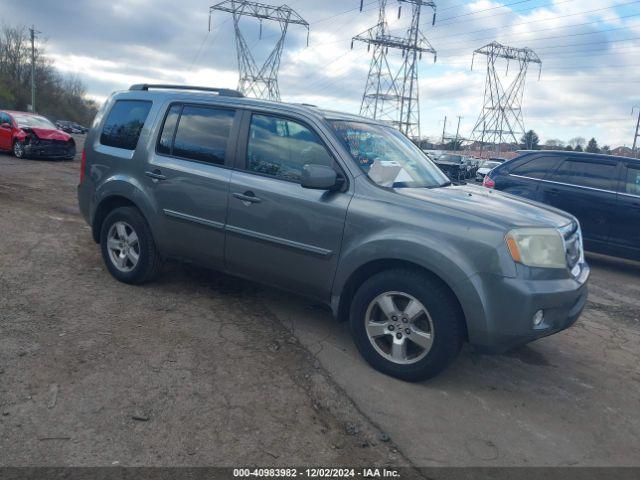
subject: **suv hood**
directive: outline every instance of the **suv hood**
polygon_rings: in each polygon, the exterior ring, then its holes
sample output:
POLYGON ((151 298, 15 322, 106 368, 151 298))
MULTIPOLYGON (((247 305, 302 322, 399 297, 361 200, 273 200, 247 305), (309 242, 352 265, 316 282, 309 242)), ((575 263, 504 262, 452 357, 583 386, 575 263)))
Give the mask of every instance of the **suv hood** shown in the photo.
POLYGON ((459 185, 432 189, 404 188, 394 190, 399 194, 426 201, 453 210, 483 218, 496 223, 503 224, 506 228, 521 227, 564 227, 572 221, 572 217, 567 213, 549 206, 498 191, 472 185, 459 185))

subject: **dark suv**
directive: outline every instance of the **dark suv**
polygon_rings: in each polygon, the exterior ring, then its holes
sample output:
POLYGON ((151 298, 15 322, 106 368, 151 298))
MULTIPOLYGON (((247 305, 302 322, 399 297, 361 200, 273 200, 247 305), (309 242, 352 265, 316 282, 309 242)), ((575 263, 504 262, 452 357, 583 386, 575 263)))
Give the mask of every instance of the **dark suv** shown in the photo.
POLYGON ((388 125, 365 118, 307 106, 247 99, 234 90, 140 85, 111 96, 96 118, 85 143, 78 194, 81 210, 101 248, 105 264, 115 279, 134 284, 153 279, 164 258, 177 258, 290 290, 329 305, 337 319, 349 320, 354 341, 365 359, 378 370, 410 381, 433 376, 446 367, 466 340, 482 350, 499 351, 563 330, 576 321, 586 302, 589 268, 584 261, 579 223, 571 215, 477 186, 455 185, 406 137, 388 125))
POLYGON ((530 151, 494 169, 485 179, 484 185, 556 207, 575 215, 581 222, 586 250, 632 259, 640 260, 640 161, 636 159, 578 152, 554 151, 530 151))

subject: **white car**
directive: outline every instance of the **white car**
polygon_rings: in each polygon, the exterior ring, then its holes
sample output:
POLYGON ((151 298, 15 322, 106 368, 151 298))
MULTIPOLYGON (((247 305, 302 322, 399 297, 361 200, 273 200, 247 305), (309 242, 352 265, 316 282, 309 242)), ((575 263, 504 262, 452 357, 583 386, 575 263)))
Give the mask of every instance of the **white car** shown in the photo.
POLYGON ((476 173, 476 182, 482 182, 487 174, 494 168, 501 164, 500 162, 487 160, 483 162, 479 168, 476 173))

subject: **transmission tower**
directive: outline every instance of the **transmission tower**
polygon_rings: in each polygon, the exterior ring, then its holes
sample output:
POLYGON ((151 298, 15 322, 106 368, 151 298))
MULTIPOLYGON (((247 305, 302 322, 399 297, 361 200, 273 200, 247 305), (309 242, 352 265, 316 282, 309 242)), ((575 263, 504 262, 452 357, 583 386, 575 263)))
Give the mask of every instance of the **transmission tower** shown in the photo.
MULTIPOLYGON (((366 43, 369 51, 373 45, 373 54, 361 106, 360 114, 372 118, 390 122, 406 135, 417 140, 420 134, 419 96, 418 79, 418 60, 422 58, 422 53, 432 53, 436 58, 436 52, 420 29, 421 8, 425 6, 434 10, 432 25, 435 21, 436 4, 432 1, 416 0, 398 0, 398 18, 400 18, 403 3, 411 6, 411 21, 405 37, 391 35, 386 18, 387 0, 378 0, 378 24, 354 37, 351 42, 358 41, 366 43), (399 70, 394 70, 387 57, 390 48, 400 50, 402 54, 402 62, 399 70)), ((361 0, 360 11, 363 7, 363 0, 361 0)))
POLYGON ((476 54, 487 56, 487 74, 485 88, 483 108, 471 134, 471 139, 480 142, 482 150, 485 143, 495 144, 498 152, 505 141, 511 143, 518 143, 518 137, 525 134, 525 130, 522 112, 522 105, 526 76, 530 62, 539 64, 539 77, 541 73, 542 61, 529 47, 520 49, 502 45, 495 41, 474 51, 472 62, 472 70, 476 54), (508 75, 510 62, 515 61, 519 69, 514 79, 506 87, 502 82, 496 65, 500 59, 506 60, 506 74, 508 75))
POLYGON ((235 34, 237 58, 239 73, 238 89, 247 96, 264 99, 280 101, 280 94, 278 84, 278 73, 285 39, 289 24, 296 24, 304 26, 307 30, 307 46, 309 37, 309 24, 296 12, 286 5, 274 6, 247 1, 233 0, 226 0, 210 7, 209 30, 211 26, 211 14, 215 11, 221 11, 231 13, 233 17, 235 34), (241 31, 239 23, 242 16, 258 18, 260 23, 259 37, 262 38, 262 20, 269 20, 278 22, 280 29, 280 36, 265 62, 259 67, 241 31))

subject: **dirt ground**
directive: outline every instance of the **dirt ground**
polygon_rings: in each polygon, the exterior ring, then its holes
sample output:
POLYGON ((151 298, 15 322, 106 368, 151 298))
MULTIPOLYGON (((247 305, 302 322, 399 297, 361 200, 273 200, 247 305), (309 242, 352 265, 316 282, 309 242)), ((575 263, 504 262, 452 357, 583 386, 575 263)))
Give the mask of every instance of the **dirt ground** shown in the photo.
POLYGON ((589 257, 593 268, 590 302, 575 328, 502 356, 476 356, 467 347, 449 371, 431 382, 408 384, 375 373, 356 355, 344 326, 335 324, 325 312, 299 298, 218 273, 169 262, 157 282, 137 288, 118 283, 107 272, 88 228, 78 211, 75 191, 79 162, 20 161, 0 153, 0 465, 219 465, 415 465, 419 466, 574 465, 640 465, 640 265, 601 257, 589 257))

